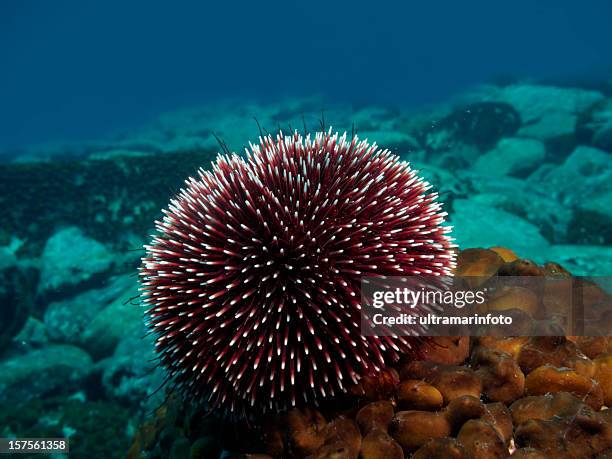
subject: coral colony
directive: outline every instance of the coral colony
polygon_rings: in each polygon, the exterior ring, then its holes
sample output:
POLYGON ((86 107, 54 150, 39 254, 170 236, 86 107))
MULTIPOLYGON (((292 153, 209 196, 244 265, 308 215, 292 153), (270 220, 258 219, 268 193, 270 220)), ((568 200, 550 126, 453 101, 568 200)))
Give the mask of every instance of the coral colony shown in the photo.
POLYGON ((235 154, 219 156, 210 171, 200 170, 171 201, 146 252, 140 271, 149 327, 157 333, 157 353, 181 392, 222 411, 236 413, 263 412, 311 403, 342 394, 363 376, 376 373, 401 356, 414 353, 417 342, 409 337, 365 337, 360 332, 360 279, 366 275, 442 275, 451 273, 455 262, 447 227, 442 226, 445 217, 435 193, 428 193, 430 186, 394 154, 366 141, 327 131, 305 136, 299 134, 262 137, 241 157, 235 154))

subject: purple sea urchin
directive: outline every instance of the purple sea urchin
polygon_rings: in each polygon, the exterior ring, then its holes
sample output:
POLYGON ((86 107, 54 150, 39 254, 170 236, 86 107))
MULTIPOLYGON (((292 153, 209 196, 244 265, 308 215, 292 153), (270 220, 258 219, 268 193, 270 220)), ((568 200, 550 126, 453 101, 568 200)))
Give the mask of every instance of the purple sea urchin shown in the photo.
POLYGON ((412 353, 414 341, 404 337, 364 337, 360 332, 360 278, 366 275, 449 274, 455 261, 436 195, 428 193, 429 186, 399 157, 366 141, 350 140, 330 132, 304 137, 296 133, 290 136, 264 137, 242 158, 236 155, 218 157, 211 171, 200 170, 170 203, 142 262, 141 273, 144 302, 148 307, 149 326, 157 332, 157 348, 163 364, 183 391, 216 407, 234 412, 280 409, 340 394, 364 375, 375 373, 405 353, 412 353))

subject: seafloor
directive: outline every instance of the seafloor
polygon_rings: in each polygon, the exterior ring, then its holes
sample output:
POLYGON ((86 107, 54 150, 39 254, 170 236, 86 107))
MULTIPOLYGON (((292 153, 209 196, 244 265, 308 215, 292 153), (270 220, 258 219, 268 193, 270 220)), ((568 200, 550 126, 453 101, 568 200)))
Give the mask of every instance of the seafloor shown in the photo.
POLYGON ((163 391, 155 392, 165 377, 154 365, 151 338, 144 338, 143 309, 138 307, 136 270, 143 245, 164 205, 198 167, 208 167, 219 148, 215 135, 236 152, 260 134, 256 120, 264 131, 319 130, 322 126, 357 134, 396 152, 416 167, 439 191, 459 248, 504 246, 540 264, 553 259, 575 275, 612 276, 612 93, 606 85, 593 89, 515 82, 505 86, 483 86, 443 104, 414 112, 395 107, 336 105, 319 98, 285 99, 272 105, 234 101, 164 114, 147 126, 98 142, 32 147, 14 153, 0 165, 0 326, 0 437, 71 437, 71 458, 124 457, 141 422, 164 400, 163 391))

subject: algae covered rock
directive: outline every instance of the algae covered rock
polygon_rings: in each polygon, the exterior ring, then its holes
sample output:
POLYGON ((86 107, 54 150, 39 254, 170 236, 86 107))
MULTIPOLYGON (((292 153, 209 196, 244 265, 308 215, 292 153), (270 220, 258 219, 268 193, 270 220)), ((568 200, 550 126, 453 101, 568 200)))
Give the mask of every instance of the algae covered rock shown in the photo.
POLYGON ((551 165, 542 168, 530 176, 529 180, 542 186, 561 199, 563 204, 578 204, 599 193, 610 190, 612 186, 612 163, 610 153, 589 146, 579 146, 567 157, 563 163, 557 166, 551 165))
POLYGON ((608 98, 596 103, 580 116, 576 125, 576 135, 582 143, 590 144, 596 147, 612 153, 612 98, 608 98))
MULTIPOLYGON (((86 156, 92 151, 77 152, 73 157, 66 157, 66 152, 57 152, 52 161, 17 163, 0 163, 0 203, 4 211, 0 224, 0 236, 9 235, 25 242, 20 251, 31 256, 40 256, 49 238, 55 236, 58 229, 85 228, 88 236, 111 247, 126 241, 132 234, 142 238, 147 234, 160 210, 174 190, 181 185, 186 177, 194 173, 198 166, 207 165, 212 156, 211 149, 201 150, 178 151, 172 154, 155 154, 135 141, 130 152, 107 159, 95 159, 86 156)), ((66 252, 62 255, 70 260, 78 246, 61 243, 66 252)), ((43 287, 54 288, 53 282, 43 287)), ((61 250, 57 257, 62 257, 61 250)))
MULTIPOLYGON (((62 397, 58 396, 0 403, 0 426, 3 426, 2 435, 6 437, 17 436, 31 438, 69 438, 69 457, 79 459, 102 458, 123 458, 127 450, 131 433, 131 413, 123 406, 105 401, 92 401, 86 400, 81 397, 62 397)), ((68 457, 63 455, 45 455, 35 454, 22 457, 68 457)))
MULTIPOLYGON (((475 191, 469 196, 469 200, 484 207, 493 207, 517 216, 536 226, 542 235, 550 242, 562 243, 567 241, 567 233, 569 224, 573 217, 573 208, 568 206, 562 206, 559 202, 546 188, 543 184, 525 180, 515 177, 479 174, 464 172, 459 175, 475 191)), ((517 233, 516 239, 521 240, 517 233)))
POLYGON ((21 247, 24 242, 16 238, 12 238, 6 245, 0 245, 0 270, 10 267, 16 266, 18 261, 16 253, 21 247))
POLYGON ((0 362, 0 401, 15 400, 28 400, 51 393, 66 392, 82 387, 83 382, 92 369, 92 358, 84 351, 75 346, 65 345, 51 345, 22 355, 18 355, 0 362))
POLYGON ((43 322, 31 316, 29 316, 19 333, 13 338, 13 342, 17 343, 20 345, 30 347, 39 347, 48 343, 49 339, 46 328, 43 322))
POLYGON ((462 199, 454 201, 454 212, 451 216, 450 222, 453 226, 453 235, 456 239, 457 244, 461 247, 471 247, 494 246, 498 245, 507 246, 514 244, 517 252, 532 254, 533 258, 540 259, 545 258, 549 243, 541 234, 536 226, 517 216, 501 210, 481 205, 471 200, 462 199))
POLYGON ((72 288, 91 279, 96 275, 106 272, 112 267, 114 262, 113 255, 103 244, 87 236, 77 227, 68 227, 57 232, 47 240, 41 258, 41 277, 39 290, 44 293, 50 293, 61 289, 72 288))
POLYGON ((550 247, 549 256, 550 259, 558 260, 562 264, 572 271, 575 275, 592 276, 600 276, 604 274, 612 273, 612 247, 608 246, 594 245, 554 245, 550 247))
POLYGON ((574 215, 568 226, 568 239, 575 242, 590 244, 607 244, 612 242, 612 208, 609 204, 612 197, 612 158, 609 153, 591 147, 579 146, 560 166, 543 168, 530 176, 529 181, 548 190, 550 194, 557 197, 563 206, 573 207, 574 215))
POLYGON ((33 305, 33 294, 32 290, 34 282, 32 272, 13 267, 0 270, 0 355, 6 350, 7 346, 25 325, 33 305))
POLYGON ((599 92, 579 88, 561 87, 533 84, 518 83, 502 87, 487 87, 480 90, 475 97, 486 100, 502 102, 509 104, 517 110, 522 121, 522 125, 518 132, 521 137, 531 137, 547 142, 552 142, 564 137, 573 137, 578 115, 605 97, 599 92))
POLYGON ((519 113, 509 104, 502 102, 477 102, 460 107, 442 119, 433 123, 419 134, 420 143, 426 147, 428 151, 435 152, 447 151, 456 148, 458 144, 473 145, 483 152, 493 147, 501 138, 511 136, 519 129, 521 122, 519 113))
POLYGON ((546 155, 546 150, 544 144, 536 139, 520 138, 502 138, 493 149, 478 158, 474 166, 473 170, 479 173, 485 174, 489 176, 517 175, 523 175, 537 167, 544 159, 546 155))
MULTIPOLYGON (((117 276, 109 279, 104 287, 88 290, 75 296, 50 303, 45 310, 44 321, 48 334, 53 341, 82 345, 88 340, 83 334, 90 326, 93 320, 105 309, 117 302, 124 302, 134 295, 136 282, 128 276, 117 276)), ((126 317, 122 314, 116 316, 114 326, 101 331, 105 334, 112 334, 116 328, 122 329, 126 322, 126 317), (117 320, 120 316, 122 320, 117 320)))
POLYGON ((98 310, 84 329, 79 341, 84 349, 88 350, 95 360, 111 355, 120 341, 126 337, 134 336, 139 338, 143 335, 142 330, 144 309, 139 306, 137 298, 138 294, 138 284, 134 278, 124 276, 117 280, 118 284, 111 301, 103 308, 98 310))
POLYGON ((154 408, 163 401, 164 396, 161 391, 157 398, 151 396, 162 384, 164 380, 164 372, 156 363, 155 358, 153 337, 142 338, 145 331, 143 326, 137 331, 126 335, 118 344, 112 356, 96 364, 101 372, 104 391, 108 398, 133 406, 144 406, 150 409, 154 408))

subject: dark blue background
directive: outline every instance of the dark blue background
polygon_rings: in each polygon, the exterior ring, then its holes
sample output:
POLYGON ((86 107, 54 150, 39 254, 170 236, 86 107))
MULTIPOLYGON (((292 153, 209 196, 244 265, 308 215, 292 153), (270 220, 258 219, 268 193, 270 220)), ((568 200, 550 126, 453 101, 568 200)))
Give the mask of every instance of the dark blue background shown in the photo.
POLYGON ((539 78, 601 78, 610 70, 612 33, 609 23, 612 13, 612 2, 556 0, 536 1, 356 1, 215 2, 123 1, 4 1, 0 2, 0 149, 53 140, 72 140, 95 137, 136 124, 143 123, 161 111, 229 96, 266 98, 285 94, 324 93, 336 99, 414 105, 438 100, 490 78, 509 75, 539 78))

